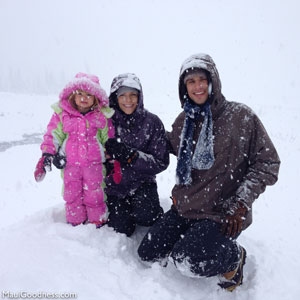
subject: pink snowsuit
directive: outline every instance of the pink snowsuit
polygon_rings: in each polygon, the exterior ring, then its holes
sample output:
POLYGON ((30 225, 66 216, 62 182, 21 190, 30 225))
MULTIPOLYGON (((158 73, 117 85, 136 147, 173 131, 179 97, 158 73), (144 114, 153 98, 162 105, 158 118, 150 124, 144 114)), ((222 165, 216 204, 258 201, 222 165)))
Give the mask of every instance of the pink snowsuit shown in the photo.
POLYGON ((47 128, 41 148, 43 153, 56 154, 58 151, 66 156, 66 165, 63 171, 64 189, 63 196, 66 203, 66 216, 67 222, 75 225, 80 224, 88 219, 92 223, 99 224, 106 221, 108 216, 108 212, 106 204, 106 196, 104 192, 105 183, 104 180, 106 171, 103 162, 105 162, 104 145, 107 139, 114 136, 114 130, 110 118, 114 111, 107 106, 108 102, 105 92, 101 88, 97 77, 81 73, 79 73, 72 82, 69 83, 61 93, 59 103, 53 105, 54 113, 47 128), (77 90, 82 90, 96 96, 99 100, 99 105, 93 110, 85 114, 82 114, 72 107, 68 99, 69 95, 77 90))

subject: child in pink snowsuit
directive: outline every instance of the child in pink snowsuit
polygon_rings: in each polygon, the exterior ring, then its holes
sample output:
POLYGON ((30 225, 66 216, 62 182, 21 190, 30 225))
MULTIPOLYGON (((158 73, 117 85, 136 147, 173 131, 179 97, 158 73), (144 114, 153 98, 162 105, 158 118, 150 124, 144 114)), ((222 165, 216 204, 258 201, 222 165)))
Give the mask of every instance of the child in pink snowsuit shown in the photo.
POLYGON ((59 102, 53 105, 54 113, 47 128, 41 148, 43 154, 37 165, 35 173, 35 177, 37 181, 43 180, 45 173, 45 167, 51 167, 51 162, 58 168, 63 170, 64 189, 63 196, 66 203, 66 218, 67 222, 75 226, 81 224, 87 220, 99 227, 107 221, 108 215, 104 190, 105 185, 104 180, 106 171, 103 163, 105 162, 104 145, 107 139, 114 136, 114 130, 110 119, 114 112, 108 105, 108 99, 105 92, 100 86, 99 79, 95 76, 82 73, 78 73, 72 81, 68 83, 59 96, 59 102))

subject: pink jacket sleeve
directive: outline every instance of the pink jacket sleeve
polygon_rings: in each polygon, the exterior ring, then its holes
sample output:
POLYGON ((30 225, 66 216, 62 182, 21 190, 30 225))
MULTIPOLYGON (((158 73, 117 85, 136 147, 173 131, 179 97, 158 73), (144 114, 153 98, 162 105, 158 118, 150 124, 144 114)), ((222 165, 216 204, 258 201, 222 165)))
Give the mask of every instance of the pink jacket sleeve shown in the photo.
POLYGON ((56 154, 57 151, 62 139, 62 126, 59 126, 61 123, 59 114, 55 112, 52 116, 50 121, 47 127, 47 130, 43 138, 43 142, 41 146, 42 153, 45 153, 56 154))

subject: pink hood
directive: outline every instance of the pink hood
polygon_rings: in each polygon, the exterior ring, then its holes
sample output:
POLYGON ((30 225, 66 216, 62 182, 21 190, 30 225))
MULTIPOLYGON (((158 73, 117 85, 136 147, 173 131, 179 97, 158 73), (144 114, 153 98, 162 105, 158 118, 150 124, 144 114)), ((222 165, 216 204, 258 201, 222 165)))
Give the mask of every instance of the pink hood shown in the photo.
POLYGON ((99 99, 99 106, 108 106, 108 98, 105 91, 101 88, 99 80, 97 76, 83 73, 78 73, 73 80, 68 83, 62 91, 59 96, 60 101, 61 103, 65 100, 67 100, 71 93, 72 93, 77 90, 82 90, 87 92, 93 95, 99 99))

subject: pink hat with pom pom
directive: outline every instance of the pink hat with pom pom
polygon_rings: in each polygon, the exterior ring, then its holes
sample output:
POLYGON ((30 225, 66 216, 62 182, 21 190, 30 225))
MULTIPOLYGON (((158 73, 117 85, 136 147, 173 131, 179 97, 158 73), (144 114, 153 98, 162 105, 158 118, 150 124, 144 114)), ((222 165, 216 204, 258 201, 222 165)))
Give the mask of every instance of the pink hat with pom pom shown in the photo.
POLYGON ((83 73, 79 72, 81 73, 76 74, 75 78, 67 84, 60 94, 59 97, 60 101, 62 102, 69 99, 70 94, 71 94, 77 90, 81 90, 89 93, 93 95, 98 98, 100 103, 98 104, 101 106, 108 106, 108 98, 105 91, 101 88, 98 76, 83 73))

